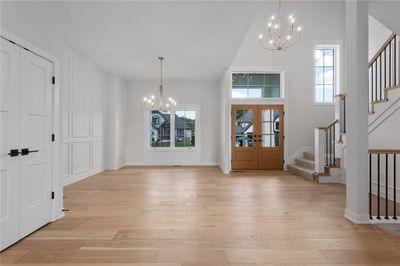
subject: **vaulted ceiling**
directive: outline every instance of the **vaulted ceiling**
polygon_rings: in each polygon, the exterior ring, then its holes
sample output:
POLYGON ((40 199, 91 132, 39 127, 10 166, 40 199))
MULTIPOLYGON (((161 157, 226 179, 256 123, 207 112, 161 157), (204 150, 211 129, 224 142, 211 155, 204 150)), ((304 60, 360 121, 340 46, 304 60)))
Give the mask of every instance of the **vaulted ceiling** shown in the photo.
POLYGON ((153 80, 159 78, 159 64, 157 56, 165 56, 165 78, 173 80, 205 80, 216 81, 220 79, 225 68, 229 67, 257 11, 262 7, 262 3, 253 1, 238 2, 234 1, 207 2, 203 1, 172 2, 166 1, 154 2, 118 1, 66 1, 64 5, 65 13, 65 39, 68 46, 94 62, 108 72, 119 74, 132 81, 139 80, 153 80))

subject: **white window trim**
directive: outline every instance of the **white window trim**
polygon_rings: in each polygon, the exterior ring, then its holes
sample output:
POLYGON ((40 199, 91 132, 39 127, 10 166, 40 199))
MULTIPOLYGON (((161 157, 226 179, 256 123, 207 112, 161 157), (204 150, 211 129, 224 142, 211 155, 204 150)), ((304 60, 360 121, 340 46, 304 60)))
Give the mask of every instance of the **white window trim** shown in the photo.
POLYGON ((312 59, 313 83, 313 106, 334 106, 336 102, 336 98, 335 95, 339 94, 343 90, 341 90, 343 82, 343 48, 342 50, 343 44, 343 40, 313 40, 312 59), (334 78, 334 85, 335 83, 334 89, 333 102, 316 102, 316 91, 315 60, 315 49, 332 49, 335 51, 334 62, 334 69, 335 73, 334 78))
POLYGON ((147 151, 158 152, 169 152, 173 151, 178 152, 195 152, 199 150, 201 145, 201 105, 181 105, 179 103, 175 111, 195 111, 196 115, 195 130, 195 147, 175 147, 175 118, 174 111, 171 115, 170 140, 170 147, 151 147, 150 142, 151 144, 150 133, 150 128, 151 110, 145 109, 144 115, 145 137, 145 146, 147 151))
POLYGON ((249 67, 245 68, 233 68, 228 72, 230 73, 229 80, 230 88, 229 86, 229 91, 231 102, 248 102, 246 103, 255 102, 259 103, 262 102, 280 102, 280 103, 284 102, 285 96, 286 98, 285 89, 285 70, 283 69, 271 68, 253 68, 249 67), (243 74, 241 73, 252 74, 280 74, 280 97, 270 98, 233 98, 232 95, 232 86, 233 84, 232 79, 232 75, 235 74, 239 74, 237 73, 243 74))

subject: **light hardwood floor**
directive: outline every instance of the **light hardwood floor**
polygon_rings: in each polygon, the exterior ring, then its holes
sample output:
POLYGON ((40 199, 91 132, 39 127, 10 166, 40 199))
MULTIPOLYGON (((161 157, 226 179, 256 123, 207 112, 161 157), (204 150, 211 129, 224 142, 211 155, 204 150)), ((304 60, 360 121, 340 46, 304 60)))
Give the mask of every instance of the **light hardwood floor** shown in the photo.
POLYGON ((354 225, 343 217, 345 186, 317 184, 284 172, 240 172, 224 176, 217 167, 129 167, 113 172, 105 172, 71 185, 65 188, 65 208, 69 210, 64 218, 43 228, 1 253, 1 265, 13 264, 28 265, 182 265, 188 266, 203 265, 272 265, 277 264, 322 265, 349 264, 400 265, 400 237, 373 225, 354 225))

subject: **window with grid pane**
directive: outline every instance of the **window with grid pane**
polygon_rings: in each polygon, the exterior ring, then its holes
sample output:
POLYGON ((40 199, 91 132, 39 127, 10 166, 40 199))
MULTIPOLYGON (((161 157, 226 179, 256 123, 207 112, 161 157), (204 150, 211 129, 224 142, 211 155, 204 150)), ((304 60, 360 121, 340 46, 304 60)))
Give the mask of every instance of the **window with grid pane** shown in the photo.
POLYGON ((335 54, 336 52, 334 48, 318 48, 314 50, 315 56, 314 55, 315 77, 315 103, 334 103, 334 99, 336 84, 336 59, 335 61, 336 56, 335 54))
POLYGON ((232 98, 278 98, 282 97, 281 92, 281 78, 279 73, 233 73, 232 76, 232 98))

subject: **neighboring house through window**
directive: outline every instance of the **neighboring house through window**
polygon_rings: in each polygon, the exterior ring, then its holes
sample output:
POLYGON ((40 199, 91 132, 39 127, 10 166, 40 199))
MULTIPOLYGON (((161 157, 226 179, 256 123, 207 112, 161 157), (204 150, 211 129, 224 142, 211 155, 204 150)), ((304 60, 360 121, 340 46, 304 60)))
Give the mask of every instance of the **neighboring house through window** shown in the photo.
POLYGON ((188 110, 179 110, 172 113, 166 112, 155 111, 151 111, 150 140, 150 146, 153 148, 167 148, 172 146, 177 147, 195 147, 196 123, 196 111, 188 110), (171 143, 171 135, 173 131, 175 137, 173 143, 171 143))

